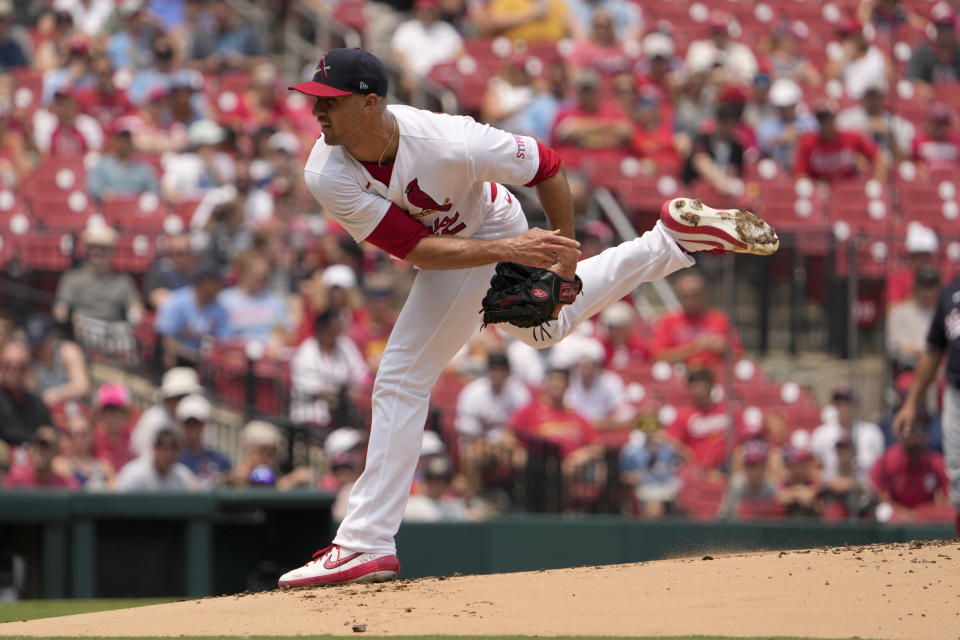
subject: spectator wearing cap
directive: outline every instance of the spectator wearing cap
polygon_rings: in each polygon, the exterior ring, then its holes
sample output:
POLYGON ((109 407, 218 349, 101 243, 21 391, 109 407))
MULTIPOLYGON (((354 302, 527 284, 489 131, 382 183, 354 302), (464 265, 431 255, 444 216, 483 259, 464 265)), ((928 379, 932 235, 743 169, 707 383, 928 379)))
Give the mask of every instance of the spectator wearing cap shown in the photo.
POLYGON ((806 35, 799 31, 793 22, 785 21, 777 25, 771 32, 768 38, 762 38, 758 49, 765 54, 766 61, 769 65, 770 74, 774 80, 785 79, 798 83, 810 86, 819 86, 823 80, 815 65, 811 64, 799 49, 799 40, 806 35))
POLYGON ((732 453, 732 449, 728 449, 728 441, 736 442, 743 430, 742 425, 736 424, 727 407, 725 402, 715 400, 713 396, 715 381, 714 373, 708 368, 690 368, 688 380, 689 404, 676 407, 676 413, 672 422, 666 425, 667 435, 682 457, 699 469, 705 471, 723 471, 726 467, 728 453, 732 453))
POLYGON ((223 283, 222 275, 216 266, 208 263, 198 266, 193 275, 191 285, 175 290, 158 310, 154 328, 163 339, 164 357, 167 367, 179 362, 195 363, 199 360, 201 348, 205 339, 215 340, 228 337, 231 331, 229 314, 218 299, 223 283))
POLYGON ((606 355, 602 342, 590 336, 573 340, 569 366, 571 372, 570 384, 565 397, 565 404, 588 419, 595 429, 610 429, 622 426, 635 418, 635 411, 627 400, 624 382, 617 372, 604 369, 603 364, 606 355))
POLYGON ((660 517, 672 511, 680 488, 680 481, 676 473, 683 460, 667 437, 659 421, 655 415, 641 417, 638 421, 638 427, 630 433, 629 439, 620 452, 620 481, 631 491, 636 509, 642 516, 651 518, 660 517))
POLYGON ((115 480, 114 487, 117 492, 188 491, 198 489, 198 482, 193 473, 183 463, 177 462, 183 447, 182 435, 175 429, 166 427, 159 430, 153 435, 151 451, 127 463, 118 473, 115 480))
POLYGON ((803 95, 801 87, 791 79, 779 78, 772 83, 768 97, 769 103, 775 109, 775 113, 763 121, 758 128, 757 136, 762 154, 770 158, 786 171, 792 171, 796 146, 801 136, 807 133, 816 131, 817 125, 816 119, 803 108, 803 95))
POLYGON ((302 306, 301 320, 299 335, 301 342, 314 335, 315 321, 318 315, 326 309, 332 309, 339 315, 345 327, 352 326, 359 316, 362 303, 357 286, 357 276, 353 268, 345 264, 334 264, 327 267, 314 269, 310 276, 300 283, 302 306))
POLYGON ((360 431, 351 427, 341 427, 331 432, 324 441, 324 447, 330 470, 322 476, 318 484, 319 489, 337 494, 330 514, 335 521, 341 521, 345 515, 351 489, 363 470, 365 438, 360 431))
POLYGON ((403 517, 404 522, 421 522, 462 521, 470 519, 465 501, 455 493, 453 486, 454 472, 451 460, 446 455, 437 455, 425 461, 423 471, 423 481, 417 485, 415 493, 408 500, 403 517))
MULTIPOLYGON (((170 75, 179 68, 180 61, 177 56, 171 36, 167 35, 162 35, 155 38, 150 45, 151 61, 149 65, 141 67, 137 67, 128 90, 129 97, 139 106, 147 102, 151 92, 159 91, 165 94, 170 82, 170 75)), ((115 66, 121 67, 124 65, 117 65, 115 60, 115 66)), ((137 55, 143 55, 140 51, 137 55)))
POLYGON ((604 366, 614 370, 621 370, 632 364, 645 361, 648 356, 648 350, 646 342, 640 334, 634 330, 636 315, 632 308, 628 303, 621 301, 612 305, 602 312, 599 319, 602 330, 599 337, 603 345, 605 353, 604 366))
POLYGON ((291 361, 291 399, 290 418, 297 423, 325 427, 331 424, 343 424, 349 413, 351 395, 370 382, 370 375, 362 354, 353 342, 344 335, 344 326, 341 316, 334 309, 328 309, 316 317, 313 336, 304 341, 296 351, 291 361))
POLYGON ((888 162, 910 158, 911 142, 914 138, 915 128, 910 122, 890 110, 888 106, 885 86, 878 84, 874 84, 866 87, 858 104, 849 107, 840 112, 836 119, 837 127, 842 130, 857 131, 872 139, 875 144, 886 153, 888 162))
POLYGON ((229 483, 234 486, 244 487, 257 486, 271 486, 279 490, 315 485, 315 472, 309 467, 303 466, 294 468, 291 472, 285 475, 280 475, 279 452, 282 438, 280 430, 274 424, 261 420, 255 420, 246 424, 241 431, 240 438, 243 458, 232 470, 229 476, 229 483))
POLYGON ((451 24, 441 19, 441 6, 439 0, 414 0, 414 17, 401 23, 394 32, 391 41, 392 60, 401 68, 401 85, 408 93, 413 90, 422 79, 426 78, 432 68, 437 65, 453 62, 464 53, 463 39, 451 24), (429 47, 422 46, 427 42, 431 43, 429 47))
POLYGON ((12 35, 13 15, 14 8, 12 0, 0 0, 0 72, 6 72, 14 69, 29 66, 29 61, 24 48, 20 41, 12 35))
MULTIPOLYGON (((189 151, 189 135, 187 127, 182 123, 174 120, 170 112, 169 103, 169 92, 165 85, 160 87, 151 88, 137 115, 131 119, 134 147, 138 152, 162 154, 182 155, 189 151)), ((164 157, 161 157, 162 170, 164 165, 164 157)), ((190 195, 192 199, 198 198, 198 195, 190 195)))
POLYGON ((937 255, 939 247, 938 235, 934 230, 924 226, 920 222, 912 221, 907 226, 907 231, 904 243, 907 255, 905 264, 899 264, 894 266, 887 275, 885 297, 888 306, 910 298, 913 291, 915 276, 918 269, 922 267, 930 267, 937 269, 937 255))
POLYGON ((152 19, 151 10, 146 7, 146 0, 120 0, 117 4, 119 23, 118 28, 110 35, 105 48, 110 60, 115 68, 136 70, 151 66, 155 60, 153 55, 152 44, 162 32, 162 27, 152 19))
POLYGON ((148 164, 133 159, 133 145, 131 124, 121 119, 114 123, 110 139, 112 153, 104 154, 88 173, 86 186, 88 192, 95 201, 100 202, 116 197, 131 197, 138 196, 146 192, 159 193, 159 186, 154 168, 148 164))
POLYGON ((768 73, 760 71, 756 74, 747 93, 747 99, 741 120, 743 124, 751 128, 755 133, 755 137, 759 149, 759 128, 765 120, 776 115, 776 108, 771 104, 769 99, 773 81, 768 73))
POLYGON ((158 432, 165 429, 177 430, 176 409, 180 402, 189 395, 202 395, 204 390, 194 369, 187 367, 176 367, 167 371, 162 377, 158 402, 143 412, 130 435, 130 448, 137 456, 148 453, 158 432))
POLYGON ((748 46, 731 39, 729 31, 733 17, 723 12, 715 11, 710 14, 708 21, 709 36, 707 39, 694 41, 687 50, 686 65, 691 73, 709 73, 714 81, 719 83, 734 82, 745 83, 751 81, 758 69, 756 57, 748 46))
POLYGON ((787 445, 782 451, 784 465, 786 470, 786 476, 778 489, 776 499, 786 517, 817 517, 821 515, 823 506, 819 496, 819 489, 815 471, 813 465, 813 458, 808 450, 791 445, 787 445))
POLYGON ((189 148, 186 152, 174 154, 164 160, 161 184, 164 196, 173 202, 199 199, 212 189, 229 184, 235 177, 235 164, 230 156, 218 150, 219 145, 226 139, 226 132, 213 120, 198 120, 188 126, 187 135, 189 148))
MULTIPOLYGON (((291 115, 277 85, 278 71, 272 63, 264 61, 254 64, 250 70, 250 87, 238 96, 232 108, 220 107, 222 117, 221 121, 229 124, 237 129, 252 133, 266 127, 276 128, 288 122, 291 115)), ((223 97, 218 101, 227 102, 223 97)))
POLYGON ((28 390, 26 383, 31 363, 30 352, 27 345, 17 340, 9 340, 0 351, 0 440, 10 445, 19 445, 29 442, 39 427, 53 424, 49 410, 39 396, 28 390))
POLYGON ((168 103, 170 115, 174 122, 178 123, 188 128, 198 122, 205 121, 210 118, 209 108, 206 102, 206 97, 202 90, 205 81, 202 75, 193 69, 183 68, 170 73, 168 88, 168 103))
POLYGON ((927 121, 927 132, 919 133, 911 142, 912 159, 923 167, 932 172, 942 171, 947 172, 957 170, 960 166, 960 135, 952 125, 952 116, 950 107, 942 103, 936 103, 930 106, 927 121))
POLYGON ((626 115, 615 104, 601 99, 600 88, 600 77, 593 71, 588 69, 580 72, 575 82, 576 92, 576 102, 568 106, 562 106, 557 113, 551 136, 553 144, 559 146, 561 150, 565 146, 581 149, 608 149, 619 148, 628 144, 633 134, 633 127, 626 115))
POLYGON ((831 100, 818 100, 812 107, 819 126, 819 131, 806 133, 801 136, 797 145, 793 165, 795 175, 830 182, 852 178, 864 173, 879 181, 885 181, 888 165, 884 155, 879 152, 875 143, 864 134, 854 131, 839 130, 836 121, 837 104, 831 100), (869 165, 870 171, 865 171, 865 165, 869 165))
POLYGON ((857 478, 864 479, 868 477, 873 464, 883 453, 885 444, 882 432, 876 424, 859 419, 854 422, 854 413, 856 409, 856 399, 851 387, 843 385, 834 390, 832 396, 833 412, 828 412, 826 421, 812 432, 809 450, 822 466, 823 481, 828 481, 838 474, 838 463, 835 444, 843 437, 844 433, 849 434, 853 444, 855 455, 855 470, 857 478))
POLYGON ((238 279, 237 284, 220 292, 218 302, 227 313, 229 332, 226 337, 243 341, 256 340, 266 345, 270 354, 278 354, 288 343, 293 329, 287 304, 283 298, 269 289, 271 265, 268 259, 260 253, 250 251, 242 254, 233 262, 238 279))
POLYGON ((77 482, 70 473, 68 463, 59 455, 60 447, 60 437, 56 429, 50 426, 42 426, 37 428, 30 440, 27 459, 13 465, 3 480, 3 486, 7 488, 40 489, 62 489, 75 490, 79 488, 77 482))
POLYGON ((699 366, 716 367, 722 364, 728 351, 733 351, 735 356, 743 350, 736 330, 731 324, 728 316, 721 310, 708 308, 706 281, 699 271, 688 269, 675 277, 672 284, 681 304, 681 309, 661 315, 653 330, 650 343, 651 358, 672 363, 684 363, 689 367, 699 366))
POLYGON ((92 72, 90 50, 88 39, 84 36, 76 33, 71 24, 62 24, 63 17, 58 15, 58 27, 62 28, 62 41, 51 61, 53 67, 44 72, 43 76, 42 105, 50 105, 54 99, 56 92, 63 90, 69 91, 82 89, 90 87, 95 83, 95 77, 92 72), (60 54, 65 51, 65 55, 60 54))
POLYGON ((165 237, 162 243, 158 242, 161 246, 161 256, 144 278, 143 289, 148 305, 154 309, 161 308, 172 292, 189 284, 197 262, 197 256, 192 246, 189 234, 184 233, 165 237))
POLYGON ((776 508, 777 484, 775 480, 768 472, 769 447, 761 440, 749 440, 742 446, 742 470, 732 475, 729 482, 721 505, 716 517, 724 519, 747 519, 751 517, 770 516, 777 515, 780 510, 776 508))
POLYGON ((894 73, 893 67, 885 54, 876 46, 871 44, 864 33, 863 26, 856 18, 850 18, 840 22, 835 30, 842 39, 842 55, 837 59, 829 60, 825 67, 825 76, 829 79, 835 79, 842 82, 847 96, 855 100, 860 100, 869 87, 878 86, 885 89, 893 83, 894 73))
POLYGON ((51 316, 44 313, 35 313, 28 318, 25 327, 25 334, 31 348, 32 362, 32 386, 34 391, 41 396, 48 407, 57 407, 69 401, 84 401, 90 390, 90 380, 88 375, 86 358, 82 349, 74 342, 62 338, 51 316))
POLYGON ((207 446, 204 437, 205 426, 209 423, 212 409, 209 401, 203 395, 193 394, 182 399, 176 406, 175 417, 184 437, 184 447, 178 460, 191 471, 202 485, 209 486, 216 484, 223 475, 229 472, 232 466, 228 457, 221 452, 207 446))
POLYGON ((115 470, 121 468, 134 457, 131 447, 131 433, 134 427, 132 404, 129 390, 122 383, 106 383, 98 389, 91 418, 94 424, 95 454, 97 458, 107 460, 115 470))
POLYGON ((659 173, 674 173, 680 165, 680 150, 685 147, 685 137, 674 133, 672 124, 666 114, 659 89, 649 86, 645 86, 639 89, 631 114, 635 125, 631 141, 631 149, 639 158, 652 164, 653 171, 659 173))
POLYGON ((912 520, 912 510, 924 504, 949 504, 950 483, 942 456, 927 446, 927 418, 924 413, 918 412, 912 425, 900 433, 898 443, 889 447, 873 465, 870 476, 872 483, 882 502, 889 503, 902 520, 912 520))
POLYGON ((852 515, 860 517, 868 517, 872 515, 871 511, 876 505, 869 483, 861 474, 856 473, 855 454, 852 438, 848 432, 842 432, 835 445, 837 464, 837 471, 833 476, 823 481, 818 497, 822 503, 825 517, 833 519, 844 519, 852 515))
POLYGON ((457 399, 455 426, 459 440, 459 466, 473 494, 480 494, 488 483, 487 473, 513 469, 518 443, 507 428, 510 415, 531 403, 532 397, 526 385, 511 374, 509 360, 505 352, 492 351, 487 354, 486 372, 462 388, 457 399))
POLYGON ((482 120, 506 130, 519 130, 521 125, 520 121, 524 111, 531 103, 535 95, 533 80, 527 68, 528 56, 517 53, 504 59, 500 64, 499 73, 489 79, 484 95, 481 116, 482 120))
POLYGON ((740 109, 736 105, 728 103, 720 106, 717 111, 715 125, 712 131, 699 133, 694 139, 681 176, 682 181, 688 185, 701 180, 705 181, 721 194, 736 195, 735 179, 742 175, 744 163, 744 146, 737 134, 740 109))
POLYGON ((892 363, 894 375, 914 368, 920 356, 926 348, 924 337, 934 316, 940 292, 940 274, 936 268, 929 265, 919 267, 915 272, 912 295, 909 299, 893 304, 888 310, 885 330, 886 336, 887 355, 892 363))
POLYGON ((85 229, 82 235, 86 253, 83 265, 66 272, 58 282, 52 316, 61 324, 72 321, 76 332, 83 338, 84 324, 86 320, 110 323, 137 322, 142 315, 143 309, 139 293, 131 275, 114 270, 111 265, 115 245, 119 234, 109 226, 92 224, 85 229))
POLYGON ((136 111, 136 107, 129 99, 125 90, 117 87, 114 81, 114 68, 107 56, 100 56, 93 59, 91 66, 95 79, 95 83, 92 87, 76 91, 76 98, 78 109, 82 112, 95 118, 105 132, 114 128, 119 119, 125 116, 133 115, 136 111))
POLYGON ((89 419, 84 414, 77 414, 66 419, 65 432, 68 437, 64 452, 64 458, 77 485, 86 491, 103 491, 111 488, 115 474, 115 469, 109 461, 97 454, 95 435, 89 419))
POLYGON ((667 107, 672 107, 672 98, 682 82, 679 71, 683 65, 683 60, 676 56, 676 48, 673 38, 668 34, 654 31, 648 34, 642 39, 642 50, 643 56, 636 64, 634 70, 638 86, 642 88, 649 87, 657 90, 660 94, 661 102, 667 107))
POLYGON ((936 34, 931 42, 926 42, 914 48, 906 70, 906 77, 918 84, 922 95, 931 96, 934 85, 957 85, 960 81, 960 45, 956 33, 956 15, 954 9, 947 3, 937 3, 931 10, 931 18, 936 34))
POLYGON ((575 21, 564 0, 490 0, 486 2, 469 3, 468 8, 468 17, 479 30, 482 37, 494 37, 501 36, 513 42, 542 43, 555 43, 577 32, 575 21))
POLYGON ((387 275, 373 274, 365 278, 363 289, 363 314, 356 318, 347 329, 347 334, 360 350, 370 370, 376 372, 397 318, 393 280, 387 275))
POLYGON ((64 87, 56 90, 49 110, 41 109, 36 112, 33 119, 34 142, 38 150, 43 154, 56 157, 79 157, 90 151, 99 150, 103 143, 103 131, 96 119, 79 111, 73 88, 64 87))
POLYGON ((208 6, 207 19, 199 21, 197 30, 194 36, 190 53, 190 59, 205 71, 220 71, 233 68, 244 68, 250 64, 252 58, 262 55, 261 30, 257 25, 240 19, 233 7, 225 0, 213 0, 208 6))
MULTIPOLYGON (((238 209, 242 215, 241 219, 244 226, 248 230, 271 219, 274 212, 274 200, 268 191, 255 185, 250 172, 251 163, 244 159, 235 162, 234 177, 231 183, 207 190, 197 207, 191 219, 190 225, 193 230, 210 232, 214 209, 223 205, 230 204, 238 209)), ((210 242, 215 241, 211 237, 210 242)))
POLYGON ((605 76, 610 76, 631 71, 636 61, 636 56, 624 46, 624 39, 617 36, 612 14, 603 8, 595 8, 589 21, 590 31, 586 36, 577 38, 572 49, 565 59, 575 72, 585 69, 592 69, 605 76))

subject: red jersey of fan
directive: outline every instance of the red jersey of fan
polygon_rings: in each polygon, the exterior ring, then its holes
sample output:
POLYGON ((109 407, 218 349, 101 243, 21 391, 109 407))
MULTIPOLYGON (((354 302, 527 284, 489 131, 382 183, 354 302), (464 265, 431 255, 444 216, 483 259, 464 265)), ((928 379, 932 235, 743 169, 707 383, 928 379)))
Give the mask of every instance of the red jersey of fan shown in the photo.
POLYGON ((680 159, 673 141, 674 135, 672 126, 667 120, 662 118, 659 127, 652 131, 647 130, 640 126, 636 126, 631 142, 632 150, 641 158, 649 158, 659 167, 679 167, 680 159))
POLYGON ((613 122, 621 120, 626 120, 626 116, 620 108, 613 104, 601 104, 595 112, 588 112, 582 109, 576 104, 565 107, 561 107, 555 117, 553 129, 551 133, 551 137, 555 144, 563 144, 563 141, 557 141, 556 134, 558 128, 564 120, 571 118, 587 118, 596 120, 613 122))
POLYGON ((76 98, 79 110, 93 117, 98 121, 105 131, 109 131, 118 119, 126 115, 135 113, 137 110, 135 106, 129 99, 125 91, 117 89, 109 93, 102 93, 94 89, 88 89, 77 93, 76 98))
POLYGON ((687 446, 691 451, 694 465, 704 469, 720 468, 726 460, 726 444, 727 432, 731 424, 731 417, 727 415, 727 409, 723 403, 718 403, 705 410, 692 406, 678 407, 676 418, 668 428, 668 434, 677 441, 687 446))
POLYGON ((856 176, 859 172, 858 158, 862 156, 873 161, 877 154, 877 148, 873 141, 858 132, 850 131, 839 131, 832 140, 823 140, 818 133, 812 132, 803 135, 797 145, 794 166, 796 174, 829 181, 856 176))
POLYGON ((75 126, 70 126, 58 125, 51 135, 49 151, 49 156, 77 156, 85 154, 89 149, 87 142, 80 130, 75 126))
POLYGON ((508 426, 521 440, 538 439, 547 441, 559 447, 561 456, 565 458, 574 451, 582 447, 596 442, 598 437, 590 422, 577 412, 567 408, 557 409, 537 400, 513 414, 508 426))
POLYGON ((911 509, 923 504, 933 502, 938 491, 946 494, 949 489, 949 480, 946 474, 942 455, 932 450, 924 451, 921 458, 915 462, 911 462, 901 444, 894 444, 875 462, 871 472, 871 479, 877 490, 889 494, 892 500, 897 503, 911 509))
POLYGON ((943 140, 935 140, 925 135, 917 135, 912 142, 913 160, 926 163, 931 169, 950 169, 960 166, 960 136, 952 135, 943 140))
MULTIPOLYGON (((709 310, 701 316, 690 316, 681 310, 662 315, 655 326, 650 343, 650 352, 653 359, 658 359, 662 351, 691 344, 699 334, 712 334, 726 337, 731 347, 736 351, 742 350, 742 345, 726 314, 719 310, 709 310)), ((722 364, 724 358, 723 354, 710 351, 698 351, 686 359, 687 366, 698 365, 713 367, 722 364)))
POLYGON ((43 481, 38 480, 35 474, 33 466, 29 461, 12 466, 9 472, 4 478, 4 486, 9 487, 36 488, 51 488, 78 489, 79 486, 75 478, 71 476, 61 476, 53 473, 49 478, 43 481))

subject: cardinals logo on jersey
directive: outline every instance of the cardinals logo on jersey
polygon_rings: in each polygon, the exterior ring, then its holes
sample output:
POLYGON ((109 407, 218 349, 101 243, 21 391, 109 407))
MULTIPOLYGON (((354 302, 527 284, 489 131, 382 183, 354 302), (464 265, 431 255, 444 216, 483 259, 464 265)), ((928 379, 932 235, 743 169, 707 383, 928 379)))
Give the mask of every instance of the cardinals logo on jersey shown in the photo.
POLYGON ((442 205, 436 202, 433 197, 423 191, 418 184, 418 179, 414 178, 405 188, 405 194, 408 200, 412 205, 421 209, 421 213, 412 214, 413 217, 423 217, 438 212, 447 212, 451 210, 453 206, 449 197, 445 198, 442 205))

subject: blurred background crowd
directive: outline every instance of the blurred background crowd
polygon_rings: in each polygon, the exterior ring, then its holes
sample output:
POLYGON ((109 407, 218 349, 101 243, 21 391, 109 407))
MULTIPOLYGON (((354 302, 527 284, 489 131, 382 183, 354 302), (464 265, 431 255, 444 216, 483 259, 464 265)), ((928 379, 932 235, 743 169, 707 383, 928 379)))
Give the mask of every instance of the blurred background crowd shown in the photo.
MULTIPOLYGON (((349 238, 306 192, 300 170, 319 132, 308 101, 285 87, 311 71, 323 47, 363 45, 389 62, 393 98, 428 108, 460 112, 551 145, 562 154, 572 183, 585 258, 651 225, 664 199, 691 193, 716 206, 749 206, 778 226, 785 248, 770 262, 706 257, 699 268, 678 274, 656 301, 646 292, 617 303, 552 350, 539 353, 487 326, 457 355, 434 390, 408 519, 473 520, 509 511, 620 512, 640 517, 877 519, 890 522, 951 520, 936 397, 906 435, 894 436, 889 419, 908 386, 943 284, 957 273, 960 73, 959 2, 686 0, 320 0, 253 3, 246 0, 0 0, 0 421, 0 490, 55 488, 82 491, 207 490, 221 486, 310 487, 337 493, 336 515, 363 465, 371 380, 413 275, 406 265, 349 238), (767 372, 762 357, 776 350, 846 358, 874 354, 885 364, 877 375, 832 385, 818 396, 788 374, 767 372), (736 298, 722 294, 730 272, 737 275, 736 298)), ((516 189, 534 223, 543 218, 528 189, 516 189)))

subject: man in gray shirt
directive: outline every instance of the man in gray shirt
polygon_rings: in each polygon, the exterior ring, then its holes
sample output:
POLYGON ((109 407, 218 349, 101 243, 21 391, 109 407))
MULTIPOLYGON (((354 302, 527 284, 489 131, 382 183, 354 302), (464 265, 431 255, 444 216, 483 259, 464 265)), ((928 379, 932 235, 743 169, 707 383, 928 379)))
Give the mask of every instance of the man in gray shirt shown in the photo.
POLYGON ((117 492, 182 490, 194 490, 197 485, 195 476, 187 467, 178 461, 182 447, 181 436, 174 429, 164 429, 156 433, 153 444, 153 452, 139 457, 130 462, 121 469, 115 480, 115 488, 117 492))

